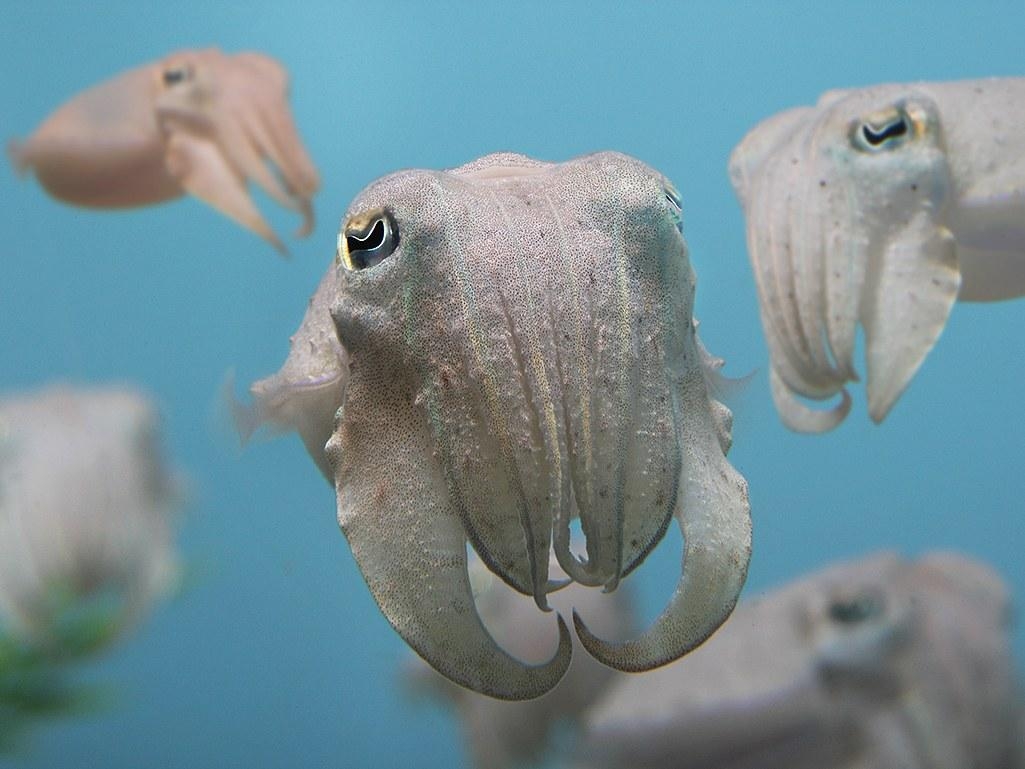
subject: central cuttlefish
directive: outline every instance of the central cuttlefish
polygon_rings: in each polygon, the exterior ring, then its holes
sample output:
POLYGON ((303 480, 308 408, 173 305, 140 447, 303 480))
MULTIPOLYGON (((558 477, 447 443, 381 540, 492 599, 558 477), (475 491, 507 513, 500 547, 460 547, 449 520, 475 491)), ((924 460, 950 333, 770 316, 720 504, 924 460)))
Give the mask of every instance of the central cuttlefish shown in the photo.
POLYGON ((955 301, 993 301, 1025 295, 1025 78, 991 79, 942 83, 893 84, 824 93, 815 107, 802 107, 779 113, 756 126, 731 153, 730 176, 746 214, 748 243, 771 360, 770 378, 774 399, 784 424, 798 431, 821 432, 836 426, 847 415, 851 401, 844 385, 858 379, 853 362, 857 324, 864 328, 869 416, 878 423, 886 416, 940 335, 955 301), (824 401, 840 394, 840 401, 827 410, 811 409, 796 396, 824 401))
POLYGON ((730 445, 731 414, 710 392, 720 364, 701 346, 692 314, 695 280, 682 235, 680 197, 665 177, 635 159, 615 153, 599 153, 555 165, 512 154, 490 155, 451 171, 409 170, 386 176, 367 187, 350 206, 339 236, 337 257, 313 298, 281 372, 252 386, 255 404, 243 420, 297 430, 323 472, 336 486, 339 522, 375 600, 393 627, 432 667, 464 687, 503 699, 529 699, 550 690, 565 673, 571 657, 570 633, 560 615, 558 649, 546 664, 528 665, 500 649, 479 619, 467 574, 467 541, 493 573, 548 611, 548 594, 568 583, 549 577, 550 552, 571 581, 610 591, 646 557, 676 518, 685 541, 682 576, 668 606, 645 633, 625 642, 608 642, 595 636, 575 611, 573 619, 582 646, 599 661, 618 670, 644 671, 677 659, 703 642, 731 613, 747 573, 751 531, 746 483, 724 457, 730 445), (575 519, 586 543, 581 554, 569 547, 575 519))

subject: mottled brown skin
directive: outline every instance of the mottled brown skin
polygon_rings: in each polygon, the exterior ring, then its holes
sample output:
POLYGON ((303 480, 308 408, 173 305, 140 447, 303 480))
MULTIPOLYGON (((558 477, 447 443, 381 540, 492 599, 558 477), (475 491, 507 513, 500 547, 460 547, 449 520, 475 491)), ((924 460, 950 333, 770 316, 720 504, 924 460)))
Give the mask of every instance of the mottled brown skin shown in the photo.
POLYGON ((182 51, 117 76, 77 95, 58 109, 24 142, 11 141, 7 150, 18 172, 32 171, 43 188, 60 201, 92 208, 124 208, 160 203, 189 193, 261 236, 284 254, 286 249, 256 209, 246 186, 251 179, 282 205, 301 213, 304 220, 296 235, 306 236, 314 227, 311 200, 319 185, 318 175, 299 138, 288 107, 286 73, 275 60, 258 53, 224 54, 216 49, 182 51))

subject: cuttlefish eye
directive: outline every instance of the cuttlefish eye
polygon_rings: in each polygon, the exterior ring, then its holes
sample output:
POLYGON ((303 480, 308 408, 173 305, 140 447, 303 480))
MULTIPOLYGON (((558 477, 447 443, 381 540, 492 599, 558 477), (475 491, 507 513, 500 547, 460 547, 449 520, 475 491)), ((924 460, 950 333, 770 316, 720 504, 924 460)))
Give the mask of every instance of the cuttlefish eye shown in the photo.
POLYGON ((837 624, 849 626, 858 624, 881 616, 885 609, 885 602, 883 596, 873 591, 865 591, 852 596, 835 599, 828 605, 828 615, 830 620, 837 624))
POLYGON ((384 209, 375 209, 352 216, 344 225, 338 237, 337 259, 348 270, 355 271, 373 267, 388 257, 397 249, 399 242, 398 228, 391 213, 384 209))
POLYGON ((164 85, 170 87, 191 80, 193 76, 193 71, 191 65, 184 64, 179 66, 171 67, 163 71, 162 76, 164 85))
POLYGON ((914 135, 914 122, 904 109, 895 107, 874 114, 853 123, 851 137, 853 145, 860 150, 870 152, 895 149, 914 135))

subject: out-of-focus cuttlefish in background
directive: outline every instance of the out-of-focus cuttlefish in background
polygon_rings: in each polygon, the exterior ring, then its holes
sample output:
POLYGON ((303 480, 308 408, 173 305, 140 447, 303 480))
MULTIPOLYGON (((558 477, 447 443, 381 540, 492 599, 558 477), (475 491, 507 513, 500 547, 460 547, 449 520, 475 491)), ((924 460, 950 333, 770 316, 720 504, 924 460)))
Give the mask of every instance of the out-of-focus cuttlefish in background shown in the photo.
MULTIPOLYGON (((581 656, 553 691, 529 702, 499 702, 447 685, 423 666, 409 665, 406 674, 452 709, 460 722, 476 769, 512 769, 537 764, 584 769, 1019 769, 1025 765, 1025 720, 1010 638, 1010 596, 1002 580, 986 565, 956 553, 932 552, 913 560, 882 551, 853 561, 835 563, 740 605, 718 633, 684 659, 650 672, 633 676, 604 669, 581 656)), ((536 658, 553 630, 511 590, 495 581, 481 584, 481 615, 509 647, 536 658)), ((595 595, 576 585, 570 602, 591 600, 590 613, 617 632, 630 629, 633 603, 628 594, 595 595)))
POLYGON ((98 208, 126 208, 163 202, 190 193, 268 241, 283 255, 287 250, 258 211, 248 192, 248 180, 254 181, 278 203, 303 215, 303 222, 295 235, 303 237, 313 229, 312 197, 320 185, 317 171, 301 142, 288 107, 288 76, 278 61, 251 51, 228 56, 215 48, 201 51, 182 51, 117 76, 83 92, 60 107, 24 142, 10 141, 7 151, 19 172, 32 171, 42 186, 55 198, 75 205, 98 208))
POLYGON ((943 83, 894 84, 825 93, 815 107, 800 107, 777 114, 758 124, 731 153, 730 176, 745 211, 748 243, 770 355, 772 393, 783 422, 792 429, 809 432, 829 431, 845 418, 851 404, 845 383, 859 379, 853 363, 857 324, 864 328, 869 415, 878 423, 885 417, 940 336, 955 301, 996 301, 1025 295, 1025 78, 994 78, 943 83), (797 396, 823 401, 839 394, 842 399, 827 411, 810 408, 797 396))
POLYGON ((988 566, 957 553, 932 552, 912 561, 883 551, 854 561, 835 563, 761 597, 744 602, 716 636, 684 660, 643 676, 615 676, 607 692, 584 717, 583 738, 571 765, 576 769, 778 769, 1016 769, 1024 765, 1021 693, 1010 640, 1011 603, 1006 585, 988 566))
POLYGON ((80 387, 58 383, 29 392, 0 394, 0 765, 6 766, 7 753, 17 753, 29 728, 55 717, 90 712, 106 698, 80 677, 78 666, 92 662, 135 626, 159 601, 178 590, 182 570, 175 541, 176 525, 185 489, 184 478, 163 456, 159 415, 150 398, 134 387, 119 385, 80 387))

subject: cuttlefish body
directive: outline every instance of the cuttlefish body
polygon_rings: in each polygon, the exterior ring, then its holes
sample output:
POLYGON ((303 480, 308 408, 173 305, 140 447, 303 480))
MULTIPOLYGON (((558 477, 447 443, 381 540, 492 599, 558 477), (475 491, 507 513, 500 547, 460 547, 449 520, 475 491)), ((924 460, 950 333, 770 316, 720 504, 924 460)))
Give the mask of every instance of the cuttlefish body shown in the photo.
POLYGON ((853 360, 857 325, 864 327, 869 415, 878 423, 885 417, 940 335, 954 301, 993 301, 1025 295, 1025 79, 1008 78, 944 83, 897 84, 824 93, 817 106, 793 109, 771 117, 754 128, 732 152, 729 171, 747 218, 747 238, 770 355, 772 392, 783 422, 795 430, 817 432, 831 429, 845 418, 851 403, 844 384, 858 379, 853 360), (839 393, 842 400, 827 411, 809 408, 797 396, 826 401, 839 393))
POLYGON ((159 203, 190 193, 267 240, 283 253, 285 248, 256 209, 246 186, 252 179, 280 204, 301 213, 304 221, 296 235, 308 235, 313 225, 311 199, 319 184, 318 174, 301 142, 289 111, 287 74, 278 62, 257 52, 227 55, 215 49, 181 52, 125 73, 85 91, 61 106, 25 142, 11 142, 8 151, 18 171, 30 170, 53 197, 76 205, 100 208, 123 208, 159 203))
POLYGON ((665 177, 630 157, 602 152, 556 165, 511 154, 491 155, 451 171, 406 170, 374 182, 353 201, 342 226, 337 258, 312 301, 281 373, 254 385, 249 427, 262 421, 297 430, 336 488, 339 521, 376 601, 395 629, 434 668, 462 686, 503 699, 530 699, 554 687, 569 665, 572 641, 560 615, 558 649, 547 664, 527 665, 500 649, 479 620, 467 576, 467 540, 492 572, 547 610, 549 593, 566 584, 549 576, 550 552, 571 581, 611 591, 656 545, 675 516, 685 540, 682 578, 669 605, 648 631, 622 644, 601 640, 573 613, 577 633, 586 651, 613 668, 641 671, 669 662, 702 643, 728 616, 743 585, 750 553, 750 516, 745 482, 726 460, 732 415, 709 392, 719 364, 700 346, 692 313, 695 281, 682 235, 679 196, 665 177), (583 555, 570 550, 570 531, 577 518, 586 542, 583 555))
POLYGON ((743 602, 723 628, 707 644, 675 664, 641 676, 619 676, 588 713, 574 767, 593 769, 815 769, 830 767, 838 769, 1007 769, 1024 765, 1020 693, 1009 635, 1011 611, 1007 587, 989 567, 954 553, 931 553, 911 562, 886 552, 835 565, 759 598, 743 602))
POLYGON ((92 627, 98 638, 112 639, 134 622, 170 587, 177 570, 173 523, 181 494, 181 482, 163 459, 156 409, 145 395, 128 387, 77 388, 61 385, 34 392, 0 397, 0 637, 11 630, 35 643, 66 645, 69 630, 87 617, 102 618, 103 626, 92 627))

